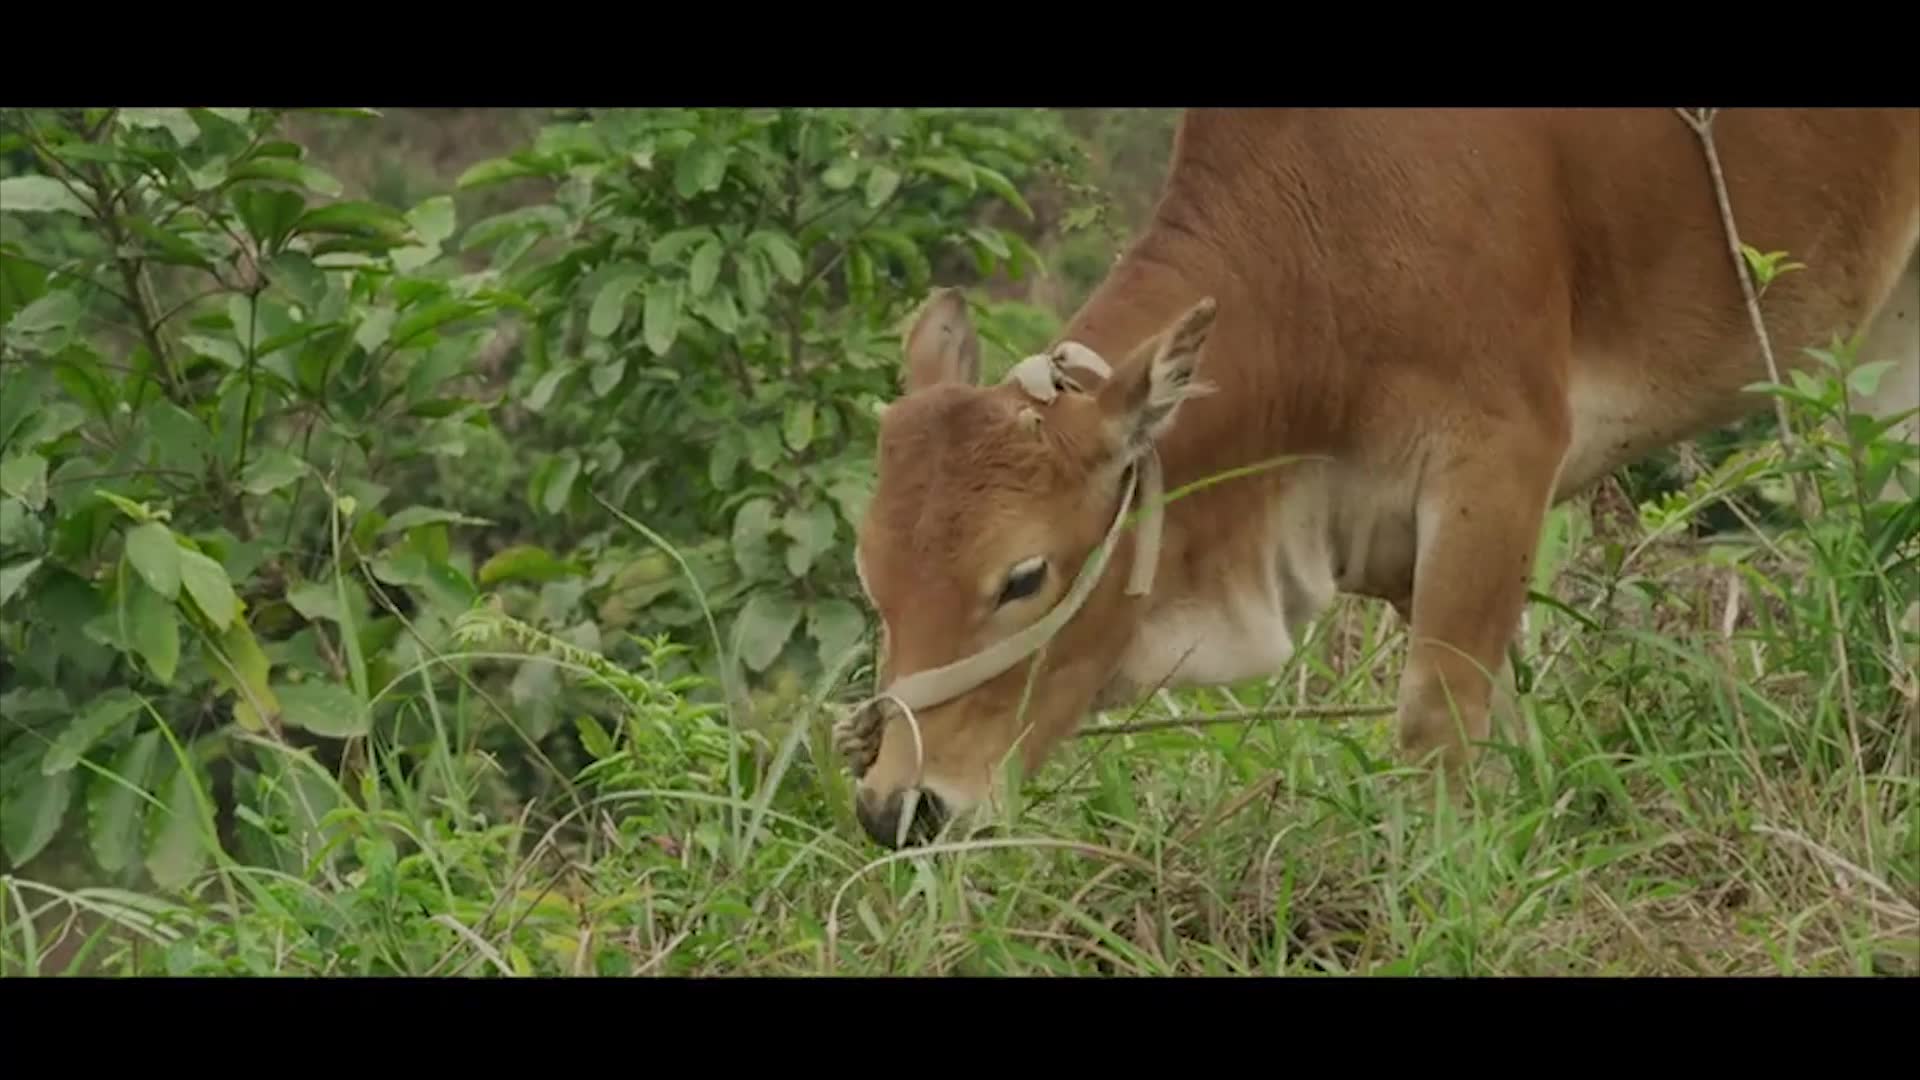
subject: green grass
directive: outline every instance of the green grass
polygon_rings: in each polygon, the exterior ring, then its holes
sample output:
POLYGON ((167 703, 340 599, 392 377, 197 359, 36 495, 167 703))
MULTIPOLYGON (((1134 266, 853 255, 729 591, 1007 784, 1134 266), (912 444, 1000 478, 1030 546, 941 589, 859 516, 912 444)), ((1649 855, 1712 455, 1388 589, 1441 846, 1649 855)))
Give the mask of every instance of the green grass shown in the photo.
POLYGON ((980 833, 900 855, 870 847, 851 818, 847 775, 828 750, 827 714, 804 703, 784 718, 729 718, 660 674, 675 649, 655 643, 656 669, 629 672, 481 610, 470 620, 466 663, 543 653, 575 684, 601 687, 611 710, 577 726, 589 763, 544 802, 490 816, 487 760, 448 742, 410 773, 376 736, 357 776, 335 776, 292 749, 248 804, 240 845, 181 898, 6 880, 0 892, 0 963, 6 972, 553 975, 987 974, 1430 975, 1920 973, 1912 670, 1885 669, 1884 693, 1843 696, 1831 639, 1782 627, 1793 591, 1818 591, 1818 567, 1765 567, 1783 596, 1729 591, 1740 574, 1688 539, 1642 543, 1633 562, 1608 568, 1606 525, 1576 506, 1557 516, 1542 584, 1558 601, 1533 609, 1526 736, 1489 749, 1477 784, 1455 800, 1394 760, 1390 718, 1287 718, 1288 704, 1378 706, 1391 700, 1405 634, 1383 607, 1348 602, 1326 621, 1293 670, 1233 692, 1163 696, 1118 723, 1164 722, 1078 738, 980 833))

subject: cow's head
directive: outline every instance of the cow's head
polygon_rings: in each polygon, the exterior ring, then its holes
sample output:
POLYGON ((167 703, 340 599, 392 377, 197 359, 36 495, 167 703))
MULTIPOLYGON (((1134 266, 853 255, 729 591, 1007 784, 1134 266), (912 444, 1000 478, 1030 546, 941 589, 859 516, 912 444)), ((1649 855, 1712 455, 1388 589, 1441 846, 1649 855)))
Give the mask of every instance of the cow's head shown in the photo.
POLYGON ((877 487, 859 531, 856 561, 862 584, 881 621, 877 699, 843 720, 837 737, 858 778, 856 814, 871 837, 888 847, 925 835, 950 815, 982 803, 1010 751, 1032 772, 1073 729, 1109 681, 1138 620, 1146 565, 1135 566, 1136 550, 1154 551, 1151 529, 1143 536, 1134 526, 1157 509, 1155 442, 1176 422, 1181 402, 1199 390, 1194 368, 1213 321, 1214 303, 1206 299, 1115 365, 1071 342, 1025 365, 998 385, 979 385, 979 343, 960 293, 943 291, 930 301, 905 339, 904 395, 887 407, 880 422, 877 487), (1031 648, 1037 632, 1051 629, 1044 647, 1031 648), (1085 592, 1069 596, 1084 568, 1085 592), (1104 549, 1105 563, 1089 567, 1089 558, 1104 549))

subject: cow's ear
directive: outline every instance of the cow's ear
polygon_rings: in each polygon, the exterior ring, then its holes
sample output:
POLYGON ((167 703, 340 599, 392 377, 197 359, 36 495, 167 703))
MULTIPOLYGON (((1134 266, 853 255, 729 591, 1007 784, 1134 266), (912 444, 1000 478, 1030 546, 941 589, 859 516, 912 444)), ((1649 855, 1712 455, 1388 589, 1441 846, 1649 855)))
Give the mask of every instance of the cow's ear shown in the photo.
POLYGON ((945 383, 973 384, 979 379, 981 348, 964 295, 957 288, 937 290, 925 305, 904 340, 903 385, 907 394, 945 383))
POLYGON ((1189 308, 1176 323, 1138 348, 1101 388, 1098 396, 1113 439, 1128 460, 1144 450, 1173 426, 1183 401, 1210 392, 1210 388, 1195 378, 1198 364, 1213 327, 1217 305, 1210 297, 1189 308))

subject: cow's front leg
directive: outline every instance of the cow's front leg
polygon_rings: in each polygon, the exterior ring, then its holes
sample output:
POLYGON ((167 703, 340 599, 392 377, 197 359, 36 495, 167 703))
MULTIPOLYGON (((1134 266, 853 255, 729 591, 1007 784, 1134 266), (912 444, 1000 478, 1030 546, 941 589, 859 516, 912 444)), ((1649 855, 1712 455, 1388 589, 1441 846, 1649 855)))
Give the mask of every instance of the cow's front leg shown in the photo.
POLYGON ((1411 608, 1409 657, 1398 691, 1399 736, 1403 750, 1417 761, 1436 755, 1453 771, 1474 760, 1472 743, 1487 739, 1496 681, 1508 683, 1508 650, 1518 631, 1542 525, 1565 446, 1565 434, 1461 440, 1452 458, 1442 454, 1424 479, 1417 503, 1418 548, 1411 608))

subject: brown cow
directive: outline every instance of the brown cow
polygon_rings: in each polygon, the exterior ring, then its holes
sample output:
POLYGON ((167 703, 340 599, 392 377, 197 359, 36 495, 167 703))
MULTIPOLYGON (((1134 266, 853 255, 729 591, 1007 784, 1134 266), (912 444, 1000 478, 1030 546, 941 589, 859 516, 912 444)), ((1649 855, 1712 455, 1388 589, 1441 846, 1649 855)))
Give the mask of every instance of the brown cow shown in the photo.
MULTIPOLYGON (((1214 684, 1260 676, 1286 663, 1302 630, 1341 592, 1388 600, 1412 626, 1397 708, 1403 749, 1458 765, 1488 732, 1493 685, 1518 626, 1544 511, 1647 452, 1731 422, 1771 402, 1742 388, 1766 378, 1699 138, 1673 110, 1195 110, 1182 121, 1162 196, 1148 226, 1061 336, 1079 346, 1047 377, 979 386, 979 345, 958 293, 936 294, 905 341, 904 393, 881 419, 877 489, 858 535, 857 567, 883 625, 879 682, 917 700, 857 709, 838 734, 859 778, 857 815, 875 840, 893 847, 987 798, 997 767, 1015 748, 1030 773, 1087 713, 1155 685, 1214 684), (1131 567, 1140 535, 1122 530, 1092 591, 1061 606, 1076 574, 1127 506, 1144 509, 1156 465, 1167 488, 1290 454, 1313 458, 1224 482, 1167 504, 1143 565, 1131 567), (1007 640, 1051 614, 1067 617, 1041 653, 1007 640), (997 661, 962 672, 929 673, 999 643, 997 661)), ((1810 364, 1802 349, 1871 323, 1865 360, 1898 359, 1869 410, 1913 409, 1920 375, 1920 110, 1721 111, 1713 129, 1741 239, 1807 265, 1772 284, 1762 305, 1780 366, 1810 364)))

